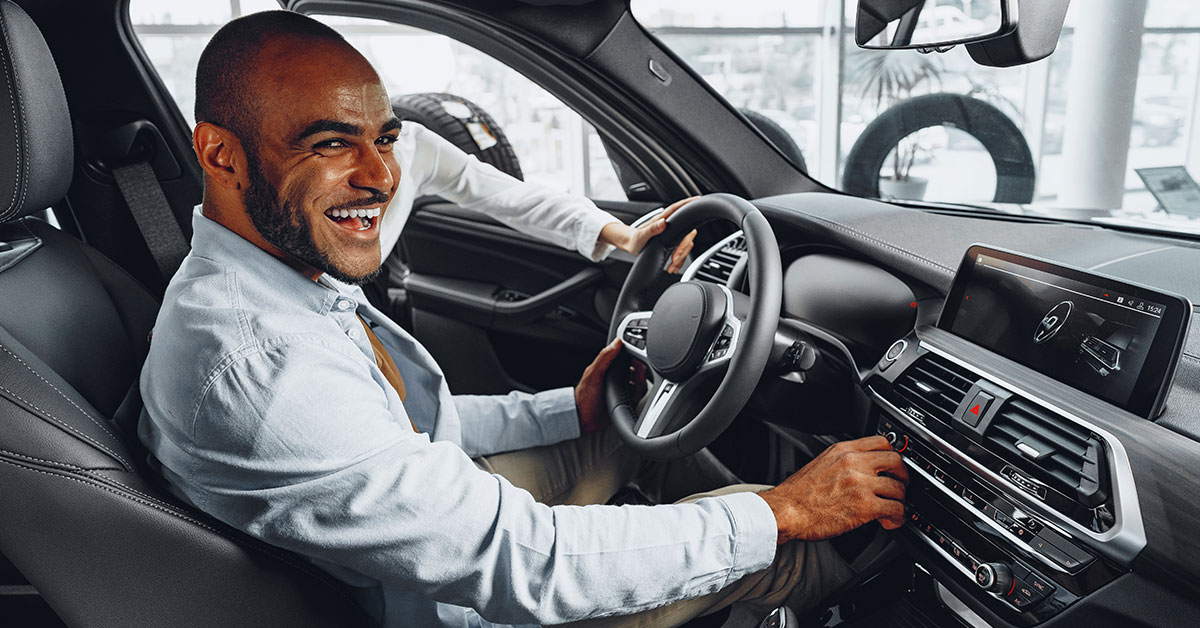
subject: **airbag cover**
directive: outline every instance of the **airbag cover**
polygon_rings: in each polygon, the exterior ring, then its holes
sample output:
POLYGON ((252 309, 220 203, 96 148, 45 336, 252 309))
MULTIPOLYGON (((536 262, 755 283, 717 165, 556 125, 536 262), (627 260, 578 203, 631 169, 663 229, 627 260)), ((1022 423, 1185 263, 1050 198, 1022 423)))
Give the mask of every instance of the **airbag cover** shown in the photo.
POLYGON ((671 381, 681 381, 691 375, 701 363, 717 334, 724 319, 728 300, 724 292, 718 286, 706 282, 688 281, 673 285, 664 292, 656 304, 647 331, 647 354, 651 367, 662 376, 671 381))

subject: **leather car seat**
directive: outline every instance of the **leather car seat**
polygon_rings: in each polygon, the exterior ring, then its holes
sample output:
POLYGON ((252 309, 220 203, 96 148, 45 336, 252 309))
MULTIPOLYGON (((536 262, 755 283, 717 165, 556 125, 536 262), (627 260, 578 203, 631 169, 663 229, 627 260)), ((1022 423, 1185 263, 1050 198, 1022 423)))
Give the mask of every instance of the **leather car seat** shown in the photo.
POLYGON ((15 3, 0 0, 0 229, 0 552, 11 560, 67 625, 74 627, 151 626, 363 626, 369 623, 347 588, 298 557, 256 541, 184 505, 168 495, 144 466, 145 453, 132 433, 133 425, 113 422, 115 414, 135 420, 140 409, 135 387, 157 308, 156 300, 123 270, 84 243, 31 216, 59 203, 65 196, 73 169, 72 131, 67 103, 52 55, 34 22, 15 3))

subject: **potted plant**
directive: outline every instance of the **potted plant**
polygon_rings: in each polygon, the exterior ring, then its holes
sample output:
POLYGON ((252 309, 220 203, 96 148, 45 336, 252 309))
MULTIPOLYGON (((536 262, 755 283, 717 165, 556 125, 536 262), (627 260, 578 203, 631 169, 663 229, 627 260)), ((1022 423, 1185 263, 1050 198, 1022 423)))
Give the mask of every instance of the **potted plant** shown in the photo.
MULTIPOLYGON (((860 88, 863 100, 874 105, 876 117, 887 109, 912 97, 917 89, 925 82, 937 83, 940 88, 943 67, 939 56, 918 53, 914 51, 899 52, 895 51, 879 52, 860 49, 849 56, 849 81, 860 88)), ((909 175, 919 153, 926 152, 927 148, 921 144, 920 131, 900 141, 891 154, 891 176, 880 176, 879 187, 881 195, 895 198, 920 199, 924 196, 927 180, 909 175)))

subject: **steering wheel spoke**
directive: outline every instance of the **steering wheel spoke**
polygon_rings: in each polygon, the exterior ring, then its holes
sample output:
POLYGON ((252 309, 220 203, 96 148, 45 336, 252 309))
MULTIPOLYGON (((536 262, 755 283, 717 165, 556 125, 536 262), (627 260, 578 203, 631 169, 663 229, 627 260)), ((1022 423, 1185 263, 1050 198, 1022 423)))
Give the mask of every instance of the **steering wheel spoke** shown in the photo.
POLYGON ((640 311, 628 314, 622 321, 618 327, 617 334, 622 340, 622 346, 625 351, 643 361, 647 361, 646 344, 647 331, 651 315, 650 311, 640 311))
POLYGON ((649 438, 661 435, 666 427, 671 414, 669 410, 679 403, 688 392, 686 384, 682 384, 664 379, 660 379, 650 392, 648 401, 644 405, 634 426, 634 433, 641 438, 649 438))
POLYGON ((634 398, 639 387, 618 373, 606 377, 606 401, 617 433, 633 450, 650 459, 674 459, 692 454, 710 443, 735 419, 758 385, 772 350, 782 305, 782 271, 777 242, 766 218, 751 202, 728 194, 710 194, 682 206, 667 219, 667 230, 647 243, 629 271, 614 308, 609 336, 623 339, 625 351, 654 372, 656 382, 640 408, 634 398), (726 220, 741 230, 693 263, 679 281, 662 290, 661 266, 668 255, 667 246, 675 237, 711 220, 726 220), (714 257, 731 243, 742 256, 748 291, 736 293, 718 283, 696 279, 703 260, 714 257))
POLYGON ((703 371, 723 367, 731 360, 738 345, 742 323, 733 312, 733 296, 728 288, 722 287, 729 297, 729 305, 721 330, 713 341, 698 370, 703 371))

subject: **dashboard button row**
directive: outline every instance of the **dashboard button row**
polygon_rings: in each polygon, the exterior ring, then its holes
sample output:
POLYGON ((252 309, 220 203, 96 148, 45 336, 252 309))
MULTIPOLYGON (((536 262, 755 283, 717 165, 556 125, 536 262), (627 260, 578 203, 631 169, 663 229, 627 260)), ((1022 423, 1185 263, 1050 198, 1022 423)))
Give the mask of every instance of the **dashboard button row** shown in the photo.
POLYGON ((1000 597, 1017 609, 1023 609, 1039 602, 1054 592, 1055 588, 1048 580, 1019 563, 1015 562, 1010 566, 1004 563, 987 563, 972 555, 961 543, 928 522, 916 510, 910 510, 908 517, 909 522, 919 533, 924 535, 973 574, 976 574, 977 584, 994 592, 1000 597), (1004 586, 996 589, 995 575, 980 582, 981 574, 1005 573, 1004 586), (1007 579, 1011 569, 1011 582, 1007 579))
POLYGON ((983 487, 969 487, 935 464, 929 457, 918 452, 909 439, 889 421, 882 421, 879 429, 886 432, 894 446, 903 442, 904 448, 900 453, 930 475, 981 513, 985 517, 992 519, 1016 538, 1060 566, 1073 570, 1094 561, 1093 556, 1081 549, 1034 517, 1022 511, 1004 498, 992 494, 983 487))

